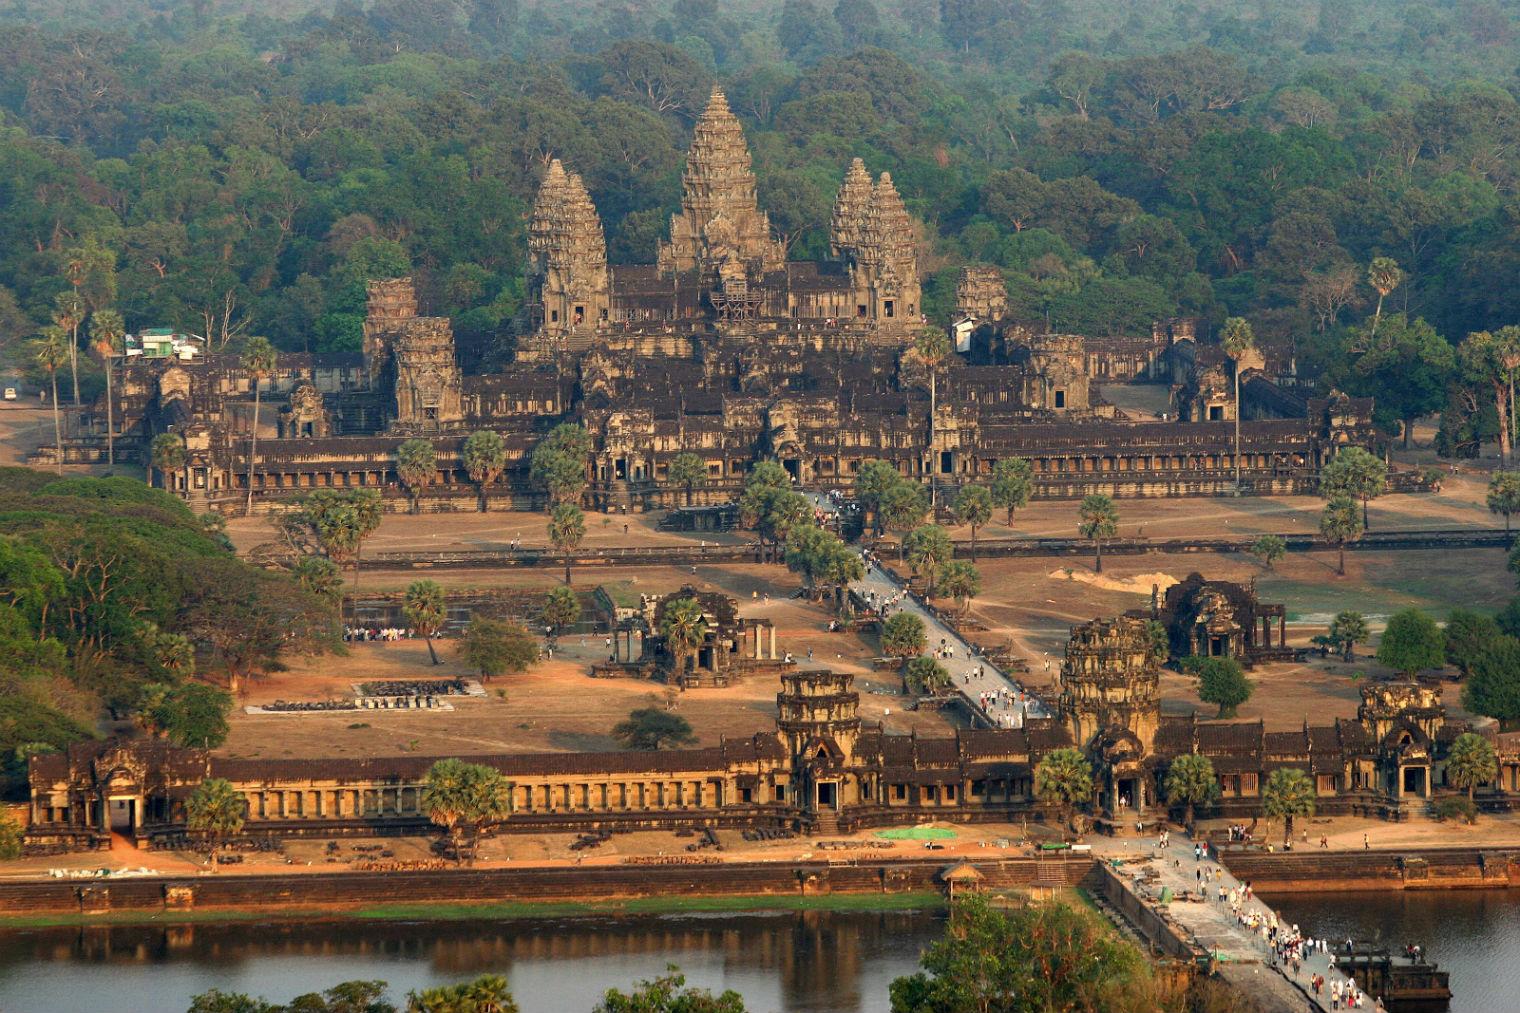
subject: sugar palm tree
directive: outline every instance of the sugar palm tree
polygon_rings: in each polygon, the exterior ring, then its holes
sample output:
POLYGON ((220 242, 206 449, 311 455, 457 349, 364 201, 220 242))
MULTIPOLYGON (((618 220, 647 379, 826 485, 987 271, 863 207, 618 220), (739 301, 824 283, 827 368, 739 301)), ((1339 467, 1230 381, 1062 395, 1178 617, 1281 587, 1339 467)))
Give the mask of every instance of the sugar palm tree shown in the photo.
POLYGON ((1294 768, 1282 768, 1272 771, 1262 794, 1263 811, 1268 818, 1281 818, 1284 822, 1284 844, 1286 848, 1291 839, 1294 819, 1299 816, 1308 817, 1313 815, 1315 808, 1315 788, 1309 777, 1303 770, 1294 768))
POLYGON ((1179 756, 1171 763, 1166 776, 1165 785, 1168 801, 1174 804, 1181 802, 1185 808, 1184 825, 1192 825, 1195 806, 1208 805, 1219 795, 1219 788, 1211 761, 1201 754, 1193 753, 1179 756))
POLYGON ((1362 517, 1355 502, 1348 496, 1336 495, 1325 506, 1320 517, 1319 528, 1321 535, 1338 546, 1339 556, 1337 572, 1338 576, 1345 576, 1345 548, 1347 543, 1359 539, 1363 531, 1362 517))
POLYGON ((978 571, 971 563, 961 560, 954 560, 944 566, 938 584, 938 589, 941 594, 949 597, 956 602, 958 613, 964 614, 969 606, 969 602, 980 591, 980 579, 978 571))
POLYGON ((1102 573, 1102 543, 1116 536, 1119 514, 1112 498, 1102 492, 1086 495, 1079 507, 1079 534, 1095 543, 1095 572, 1102 573))
POLYGON ((114 431, 113 364, 116 357, 123 353, 121 343, 125 335, 125 325, 121 314, 113 309, 95 310, 90 319, 90 335, 93 349, 101 358, 105 373, 106 389, 108 466, 114 468, 114 431))
POLYGON ((65 329, 55 324, 43 327, 40 332, 40 338, 31 345, 31 354, 38 366, 48 373, 50 379, 52 411, 55 435, 57 473, 62 474, 64 450, 61 433, 61 418, 58 400, 58 373, 68 361, 68 335, 65 329))
POLYGON ((215 870, 218 851, 226 838, 234 836, 242 831, 247 811, 245 799, 227 779, 209 778, 199 785, 186 801, 187 827, 191 830, 206 834, 211 846, 210 855, 211 867, 215 870))
POLYGON ((442 587, 433 580, 420 580, 409 584, 404 596, 403 614, 410 626, 423 635, 433 664, 440 664, 432 639, 444 628, 447 620, 447 603, 442 587))
POLYGON ((1405 276, 1403 271, 1392 258, 1378 257, 1372 260, 1368 272, 1368 282, 1378 294, 1374 317, 1369 336, 1369 342, 1375 337, 1385 297, 1401 284, 1405 276))
POLYGON ((169 477, 171 473, 180 471, 185 465, 187 456, 184 440, 176 433, 165 432, 155 437, 150 446, 147 474, 148 483, 151 488, 153 470, 157 469, 163 477, 166 490, 170 488, 169 477))
POLYGON ((1457 737, 1453 743, 1447 761, 1446 770, 1448 783, 1466 790, 1469 802, 1473 802, 1476 786, 1494 780, 1498 771, 1495 750, 1489 740, 1475 733, 1467 732, 1457 737))
POLYGON ((396 472, 401 482, 406 488, 411 500, 411 511, 417 513, 420 492, 433 482, 437 474, 436 451, 431 441, 419 438, 412 438, 401 443, 396 450, 396 472))
POLYGON ((1035 772, 1035 793, 1041 801, 1058 805, 1063 825, 1068 823, 1075 807, 1091 798, 1093 790, 1091 764, 1081 751, 1074 748, 1067 747, 1052 750, 1037 764, 1035 772))
POLYGON ((708 631, 708 624, 701 605, 695 598, 687 596, 672 600, 666 604, 659 619, 659 633, 664 639, 666 648, 675 659, 676 674, 677 678, 684 674, 686 658, 690 656, 702 642, 708 631))
POLYGON ((962 488, 955 498, 952 509, 958 521, 969 526, 971 534, 970 547, 971 562, 976 562, 976 541, 978 530, 991 519, 993 508, 992 495, 986 487, 975 485, 967 485, 962 488))
POLYGON ((1240 386, 1241 360, 1244 355, 1255 348, 1255 336, 1250 324, 1242 318, 1232 317, 1225 321, 1221 342, 1222 346, 1233 362, 1234 392, 1234 483, 1236 496, 1241 495, 1240 425, 1241 417, 1240 386))
POLYGON ((55 298, 53 318, 54 325, 65 331, 68 337, 67 345, 68 357, 72 379, 73 403, 77 406, 81 401, 78 377, 77 348, 78 344, 78 329, 84 318, 84 305, 76 290, 61 293, 55 298))
POLYGON ((564 563, 565 585, 571 584, 571 555, 584 538, 586 531, 584 514, 575 504, 566 502, 554 507, 548 523, 548 534, 551 544, 564 554, 564 563))
POLYGON ((267 338, 254 337, 249 339, 243 351, 241 365, 252 377, 255 400, 255 407, 250 433, 249 455, 247 469, 247 493, 246 512, 252 514, 254 487, 253 481, 256 455, 256 445, 260 414, 261 380, 273 372, 277 364, 277 352, 267 338))
POLYGON ((499 477, 505 467, 506 457, 505 443, 499 434, 490 430, 481 430, 473 433, 464 441, 461 457, 470 480, 476 483, 480 491, 479 506, 482 513, 488 509, 485 488, 499 477))
POLYGON ((434 824, 444 828, 450 839, 457 860, 461 860, 466 852, 473 854, 474 838, 485 828, 506 819, 511 811, 511 783, 496 769, 451 758, 437 761, 428 771, 420 799, 420 808, 434 824))

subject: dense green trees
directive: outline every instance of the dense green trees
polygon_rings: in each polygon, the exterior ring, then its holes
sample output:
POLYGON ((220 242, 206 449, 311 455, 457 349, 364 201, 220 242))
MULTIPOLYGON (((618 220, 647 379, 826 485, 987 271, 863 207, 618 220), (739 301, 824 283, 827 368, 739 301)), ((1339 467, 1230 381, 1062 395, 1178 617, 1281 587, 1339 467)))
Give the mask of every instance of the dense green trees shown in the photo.
POLYGON ((474 616, 465 631, 460 650, 463 659, 485 679, 508 674, 520 674, 539 659, 539 649, 531 634, 519 623, 474 616))
POLYGON ((1197 692, 1201 701, 1217 705, 1219 718, 1232 718, 1236 716, 1240 705, 1246 702, 1253 693, 1254 686, 1246 676, 1240 663, 1233 658, 1193 656, 1183 659, 1181 666, 1183 671, 1195 676, 1198 681, 1197 692))
POLYGON ((1390 617, 1377 649, 1377 660, 1407 678, 1413 678, 1421 671, 1441 668, 1446 663, 1446 649, 1444 633, 1431 617, 1416 609, 1404 609, 1390 617))

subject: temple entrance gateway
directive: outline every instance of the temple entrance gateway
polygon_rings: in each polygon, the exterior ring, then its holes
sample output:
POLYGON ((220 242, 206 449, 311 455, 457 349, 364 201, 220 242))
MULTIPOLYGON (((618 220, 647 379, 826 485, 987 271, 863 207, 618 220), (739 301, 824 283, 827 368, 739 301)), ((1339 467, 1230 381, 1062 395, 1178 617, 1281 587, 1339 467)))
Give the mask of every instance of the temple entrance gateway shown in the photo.
POLYGON ((1427 797, 1428 773, 1428 768, 1421 766, 1410 766, 1401 768, 1402 784, 1402 794, 1423 797, 1427 797))
POLYGON ((106 830, 128 836, 134 835, 137 823, 136 816, 136 798, 110 797, 106 802, 106 830))
POLYGON ((838 809, 838 799, 837 784, 833 782, 822 782, 817 785, 817 803, 820 808, 838 809))

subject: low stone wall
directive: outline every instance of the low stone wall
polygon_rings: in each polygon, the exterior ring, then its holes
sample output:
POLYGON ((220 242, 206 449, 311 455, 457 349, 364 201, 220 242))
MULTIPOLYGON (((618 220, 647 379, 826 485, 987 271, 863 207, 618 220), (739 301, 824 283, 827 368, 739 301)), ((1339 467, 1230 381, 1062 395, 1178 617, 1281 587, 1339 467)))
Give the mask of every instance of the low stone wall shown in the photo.
POLYGON ((1520 886, 1520 852, 1502 849, 1486 850, 1474 848, 1438 849, 1384 849, 1336 852, 1328 851, 1303 851, 1274 854, 1224 851, 1220 858, 1234 876, 1258 890, 1281 893, 1298 892, 1476 889, 1520 886))
POLYGON ((1188 933, 1142 900, 1116 870, 1100 862, 1095 862, 1091 879, 1094 890, 1149 942, 1156 953, 1191 963, 1202 969, 1207 969, 1211 962, 1209 950, 1190 941, 1188 933))
MULTIPOLYGON (((180 910, 296 911, 341 910, 380 904, 476 904, 518 902, 599 902, 654 897, 691 897, 812 896, 832 894, 885 894, 944 890, 941 872, 956 861, 888 860, 857 864, 802 862, 642 865, 521 869, 458 869, 412 872, 343 872, 279 875, 218 875, 88 881, 53 880, 0 882, 0 910, 11 916, 137 913, 147 916, 180 910)), ((989 889, 1039 885, 1091 885, 1094 863, 1089 859, 1070 859, 1058 865, 1025 858, 973 863, 989 889), (1058 881, 1052 881, 1051 868, 1058 869, 1058 881)))

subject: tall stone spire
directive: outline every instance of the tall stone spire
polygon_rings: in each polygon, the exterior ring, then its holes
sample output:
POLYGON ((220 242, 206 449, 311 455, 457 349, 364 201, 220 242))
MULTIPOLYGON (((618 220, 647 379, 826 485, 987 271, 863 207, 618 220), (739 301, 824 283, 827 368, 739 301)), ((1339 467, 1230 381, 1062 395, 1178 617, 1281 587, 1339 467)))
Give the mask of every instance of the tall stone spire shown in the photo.
POLYGON ((842 257, 853 255, 862 242, 866 219, 872 199, 873 184, 861 158, 855 158, 848 169, 835 200, 831 220, 831 248, 834 255, 842 257))
POLYGON ((870 207, 865 219, 864 228, 863 258, 884 266, 890 264, 900 270, 906 264, 912 263, 916 275, 916 242, 912 221, 889 173, 883 172, 873 189, 870 207))
POLYGON ((867 317, 878 331, 886 335, 902 334, 919 323, 921 290, 917 262, 917 242, 913 222, 888 173, 883 173, 871 189, 869 202, 855 244, 848 249, 854 298, 860 316, 867 317))
POLYGON ((738 259, 754 274, 780 269, 785 262, 781 244, 772 237, 768 218, 758 207, 751 158, 739 123, 721 90, 715 90, 694 128, 694 134, 683 176, 682 210, 672 218, 670 243, 661 245, 658 259, 661 272, 714 271, 723 260, 738 259))
POLYGON ((590 332, 609 317, 610 293, 605 240, 599 216, 579 174, 567 173, 559 159, 554 159, 535 199, 529 226, 529 278, 541 330, 552 335, 575 331, 590 332))

